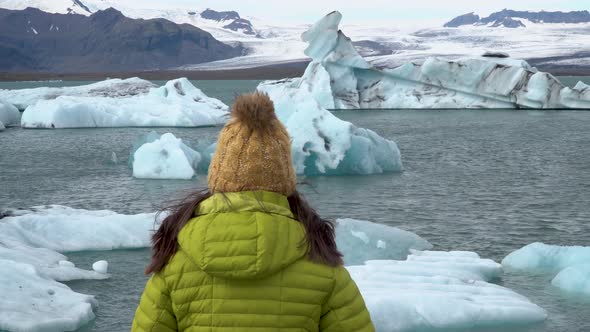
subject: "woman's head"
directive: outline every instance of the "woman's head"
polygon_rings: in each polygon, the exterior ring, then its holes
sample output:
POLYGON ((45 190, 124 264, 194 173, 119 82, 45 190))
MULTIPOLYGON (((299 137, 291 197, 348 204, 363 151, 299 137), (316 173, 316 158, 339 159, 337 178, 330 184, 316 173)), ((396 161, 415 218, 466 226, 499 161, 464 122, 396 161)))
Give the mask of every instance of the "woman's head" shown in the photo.
POLYGON ((208 182, 209 190, 213 193, 265 190, 279 193, 288 196, 295 191, 296 177, 291 156, 290 138, 286 129, 276 116, 273 103, 267 95, 259 92, 237 96, 232 109, 231 118, 222 130, 219 136, 216 151, 212 159, 209 169, 208 182))
POLYGON ((238 96, 232 108, 231 118, 220 133, 216 150, 210 165, 208 179, 208 190, 198 192, 190 195, 182 201, 162 210, 167 216, 152 238, 153 246, 152 260, 145 273, 159 272, 178 249, 177 239, 181 229, 193 216, 200 203, 209 198, 212 194, 245 191, 257 191, 261 190, 279 193, 287 197, 291 211, 296 219, 303 224, 306 232, 305 242, 300 244, 308 248, 309 258, 317 262, 334 266, 342 264, 342 256, 336 247, 334 229, 334 225, 329 221, 321 218, 296 190, 296 177, 291 156, 290 138, 286 129, 278 119, 275 113, 273 104, 268 95, 259 92, 238 96))

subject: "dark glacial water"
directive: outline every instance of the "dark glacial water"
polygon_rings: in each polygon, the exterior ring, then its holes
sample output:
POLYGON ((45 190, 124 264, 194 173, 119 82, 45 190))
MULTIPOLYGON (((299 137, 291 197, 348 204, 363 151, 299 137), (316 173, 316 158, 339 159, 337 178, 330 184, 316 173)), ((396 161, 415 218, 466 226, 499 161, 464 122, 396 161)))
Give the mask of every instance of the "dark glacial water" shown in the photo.
MULTIPOLYGON (((396 226, 416 233, 429 240, 439 250, 469 250, 498 261, 513 250, 535 241, 565 245, 590 245, 590 112, 556 111, 454 111, 348 111, 334 112, 338 117, 374 131, 397 142, 402 154, 405 172, 369 176, 325 177, 306 178, 310 185, 300 188, 326 217, 351 217, 396 226)), ((25 130, 13 128, 0 133, 0 208, 14 208, 48 204, 58 204, 87 209, 108 209, 123 213, 151 212, 162 203, 204 183, 204 175, 192 181, 137 180, 132 178, 127 161, 132 142, 152 129, 144 128, 48 130, 25 130), (118 156, 118 164, 111 161, 113 152, 118 156)), ((128 331, 137 304, 146 280, 142 273, 149 255, 149 250, 68 253, 69 258, 79 266, 87 266, 99 259, 109 260, 112 279, 105 281, 82 281, 67 283, 76 291, 95 295, 100 303, 96 320, 83 331, 128 331)), ((590 299, 568 297, 550 285, 551 276, 508 273, 498 282, 526 296, 549 312, 549 319, 543 324, 518 331, 590 331, 590 299)), ((196 83, 206 93, 229 103, 235 94, 253 89, 258 81, 210 81, 196 83)), ((171 132, 192 145, 215 140, 219 128, 157 128, 158 133, 171 132)))

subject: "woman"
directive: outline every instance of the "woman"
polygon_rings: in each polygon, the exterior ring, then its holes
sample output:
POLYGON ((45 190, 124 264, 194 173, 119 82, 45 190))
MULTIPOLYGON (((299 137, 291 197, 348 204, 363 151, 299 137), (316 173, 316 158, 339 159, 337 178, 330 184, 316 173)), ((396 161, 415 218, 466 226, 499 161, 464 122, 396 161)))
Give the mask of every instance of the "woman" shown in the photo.
POLYGON ((333 224, 319 217, 296 191, 296 177, 291 158, 290 139, 285 128, 276 117, 273 104, 266 94, 256 93, 237 97, 229 121, 220 133, 216 151, 211 162, 208 179, 208 191, 195 194, 180 204, 169 209, 169 214, 153 237, 153 257, 145 273, 152 273, 140 302, 131 331, 374 331, 371 319, 356 285, 342 265, 341 255, 336 248, 333 224))

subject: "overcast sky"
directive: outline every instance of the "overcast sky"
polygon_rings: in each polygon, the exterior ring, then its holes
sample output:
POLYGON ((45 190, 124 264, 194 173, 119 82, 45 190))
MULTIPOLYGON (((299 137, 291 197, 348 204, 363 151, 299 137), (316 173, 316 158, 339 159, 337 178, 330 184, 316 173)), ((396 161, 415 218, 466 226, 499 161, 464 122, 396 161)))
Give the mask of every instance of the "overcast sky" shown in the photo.
POLYGON ((484 15, 506 8, 518 10, 542 10, 553 11, 590 10, 590 0, 443 0, 298 0, 292 1, 270 0, 127 0, 135 1, 161 8, 173 6, 183 7, 210 8, 218 10, 236 10, 243 16, 252 16, 274 21, 311 23, 332 10, 339 10, 344 16, 345 23, 365 23, 373 21, 380 22, 445 21, 464 13, 473 12, 484 15))

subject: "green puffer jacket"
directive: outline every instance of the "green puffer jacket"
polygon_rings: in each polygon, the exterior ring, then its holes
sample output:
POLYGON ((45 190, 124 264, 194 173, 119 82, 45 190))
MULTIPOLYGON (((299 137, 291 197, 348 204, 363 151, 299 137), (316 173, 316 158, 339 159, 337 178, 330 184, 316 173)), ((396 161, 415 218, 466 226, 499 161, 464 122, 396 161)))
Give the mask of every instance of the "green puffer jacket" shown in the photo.
POLYGON ((261 191, 221 194, 216 194, 201 203, 194 218, 182 229, 178 240, 180 249, 162 271, 153 275, 146 286, 134 319, 132 331, 206 331, 210 332, 255 331, 331 331, 335 332, 358 331, 375 331, 370 316, 356 285, 345 268, 329 266, 312 262, 306 258, 306 248, 300 245, 305 235, 303 225, 294 219, 285 196, 269 192, 261 191))

